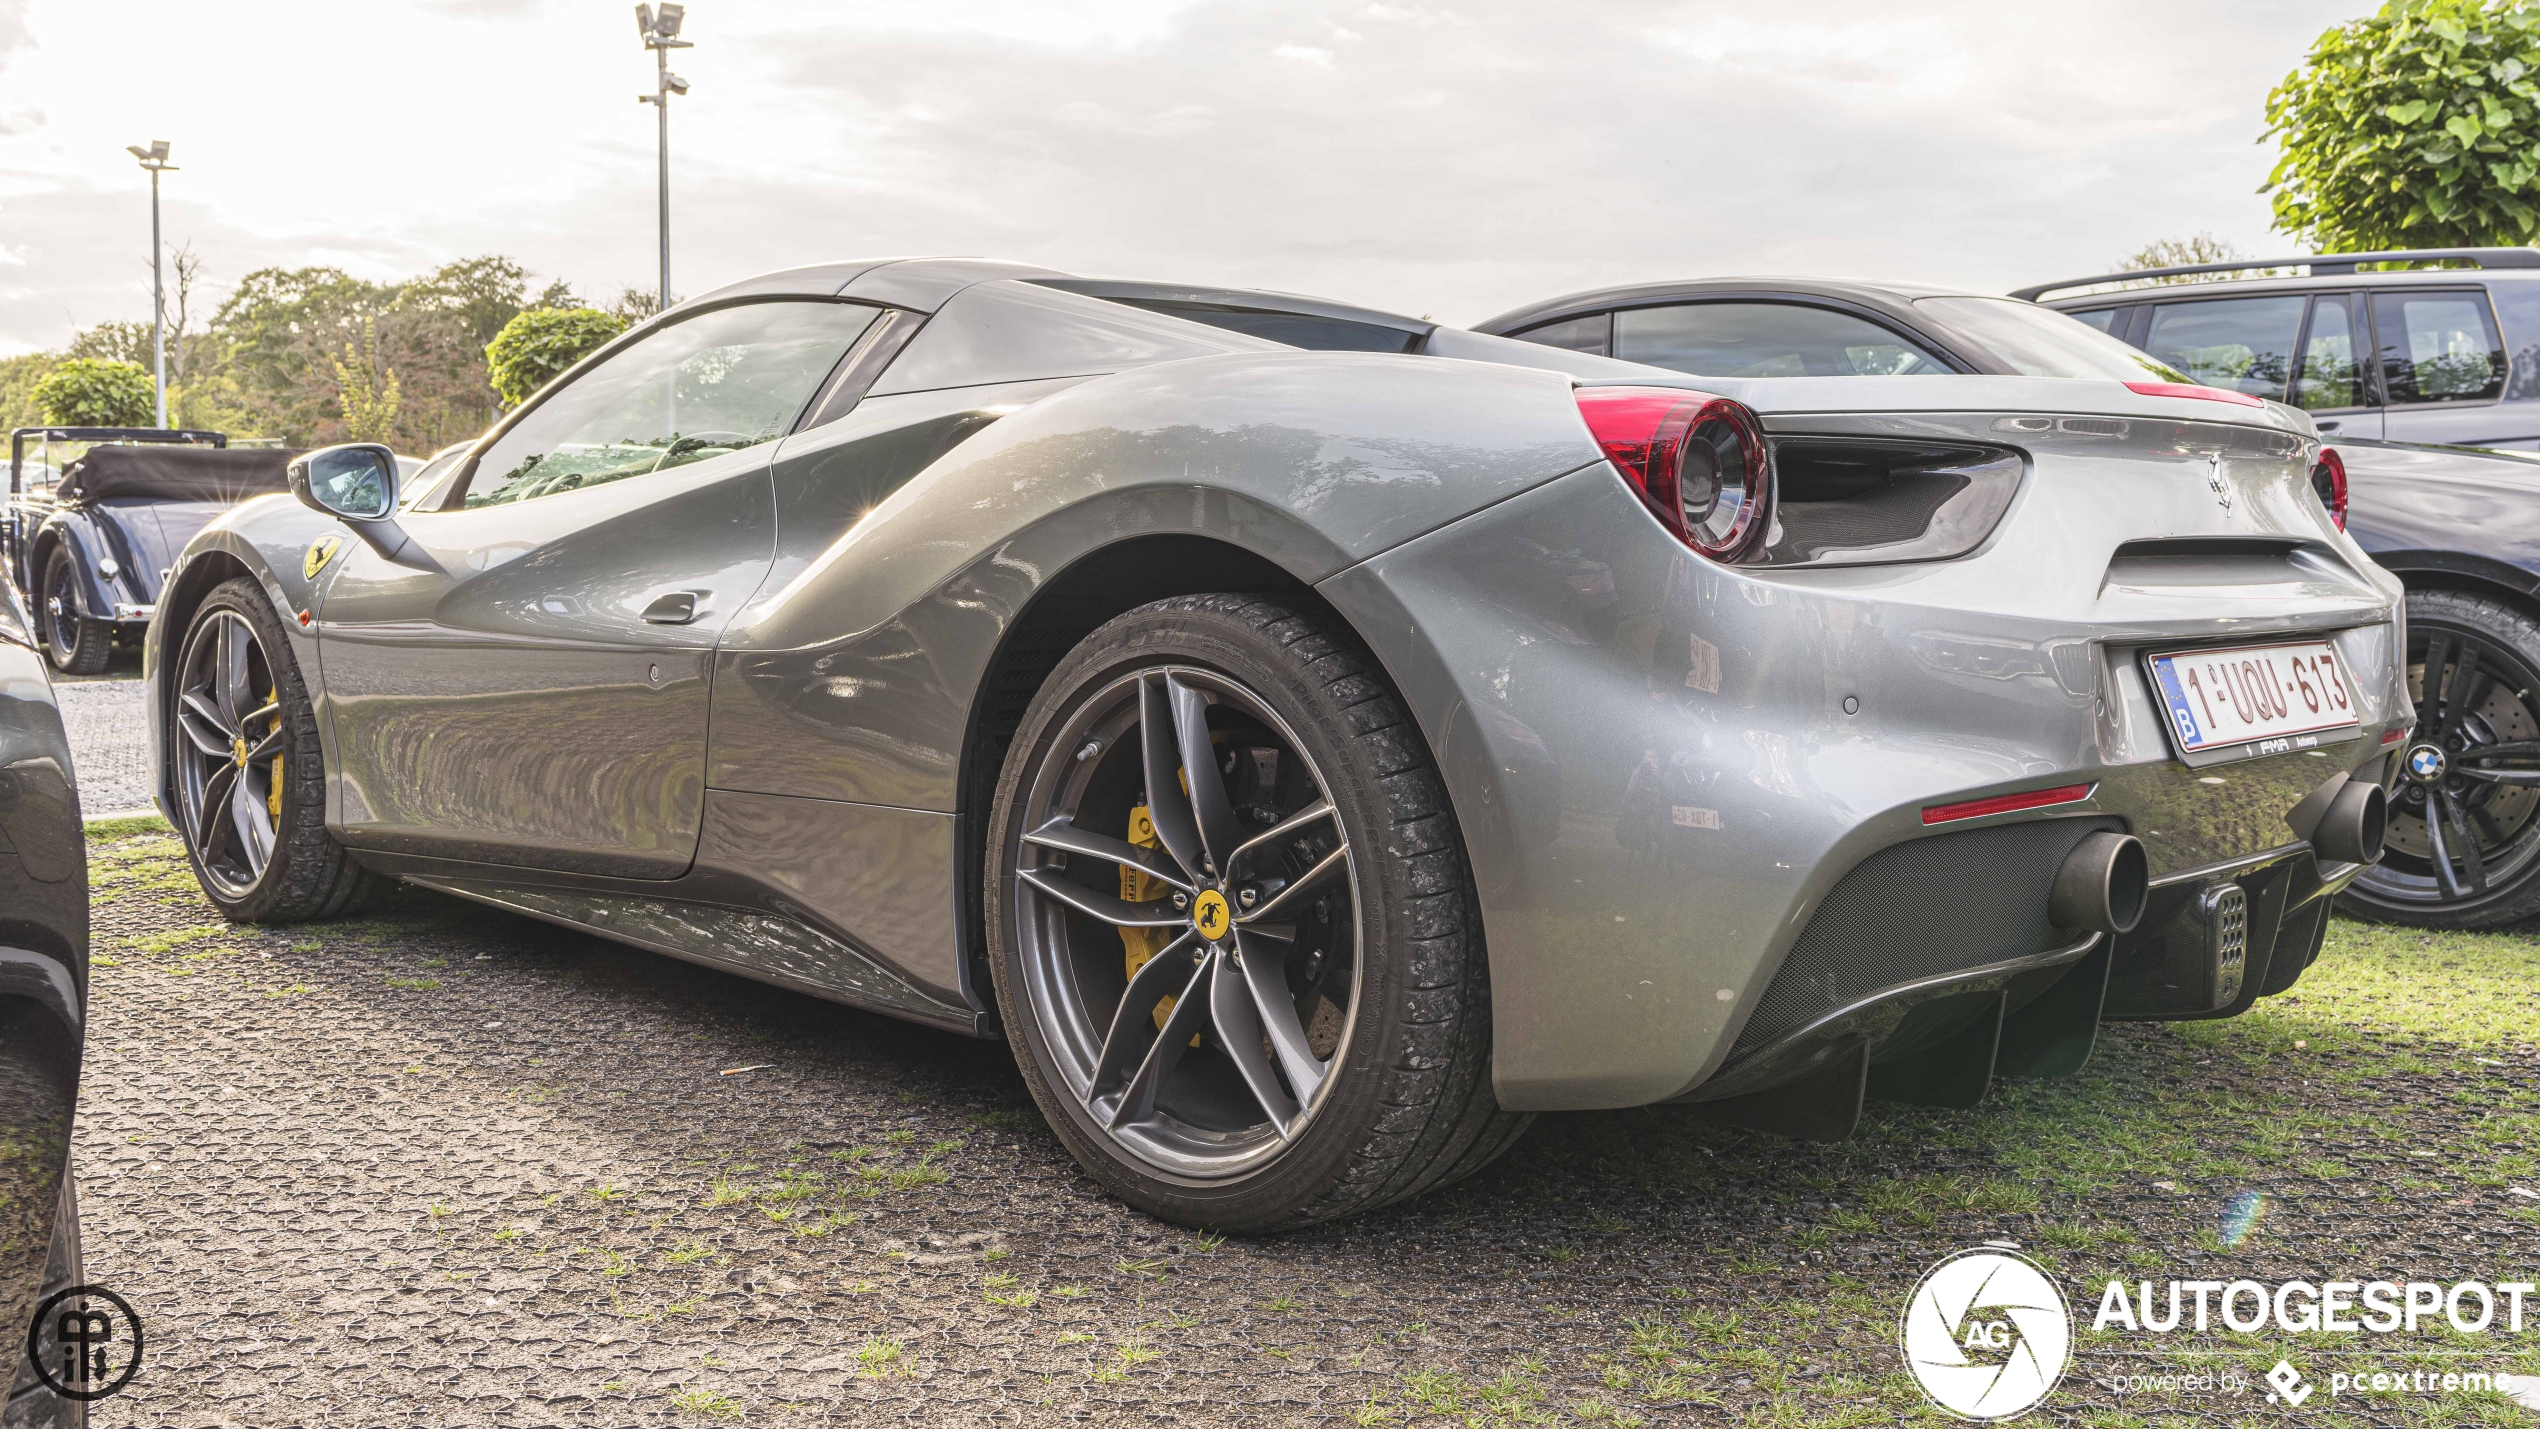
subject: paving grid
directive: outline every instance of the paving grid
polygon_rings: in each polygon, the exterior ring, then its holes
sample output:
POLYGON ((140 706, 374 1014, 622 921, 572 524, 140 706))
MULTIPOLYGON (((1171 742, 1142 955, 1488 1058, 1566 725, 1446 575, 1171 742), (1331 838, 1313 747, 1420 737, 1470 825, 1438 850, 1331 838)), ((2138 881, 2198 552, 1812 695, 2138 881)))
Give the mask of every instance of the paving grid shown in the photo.
POLYGON ((135 671, 113 677, 85 680, 55 677, 55 696, 71 747, 82 809, 88 817, 149 810, 151 798, 144 688, 135 671))
MULTIPOLYGON (((136 1303, 152 1338, 144 1375, 94 1419, 114 1425, 1346 1423, 1448 1402, 1486 1422, 1735 1423, 1773 1398, 1875 1424, 1915 1408, 1893 1373, 1892 1316, 1921 1269, 1948 1252, 2078 1216, 2159 1255, 2158 1276, 2505 1278, 2501 1265, 2531 1266, 2534 1235, 2498 1189, 2378 1199, 2428 1165, 2397 1150, 2339 1180, 2262 1167, 2169 1189, 2132 1179, 2079 1206, 2000 1211, 1942 1200, 1866 1231, 1842 1218, 1900 1178, 1982 1178, 2034 1121, 1880 1108, 1855 1144, 1812 1149, 1709 1127, 1671 1110, 1546 1118, 1501 1165, 1451 1192, 1306 1235, 1219 1244, 1103 1199, 1042 1128, 1003 1049, 886 1020, 414 890, 366 921, 273 931, 220 927, 165 836, 100 847, 94 1009, 77 1144, 93 1276, 136 1303), (2270 1236, 2232 1258, 2211 1248, 2217 1206, 2254 1183, 2278 1200, 2270 1236), (1686 1343, 1685 1325, 1732 1325, 1752 1315, 1755 1345, 1686 1343), (1856 1313, 1807 1318, 1836 1285, 1856 1313)), ((2323 1064, 2254 1075, 2225 1068, 2163 1030, 2115 1028, 2089 1075, 2046 1094, 2156 1109, 2235 1077, 2243 1095, 2369 1106, 2421 1148, 2469 1145, 2485 1107, 2536 1068, 2454 1062, 2329 1088, 2323 1064)), ((2068 1379, 2054 1418, 2113 1403, 2068 1379)))

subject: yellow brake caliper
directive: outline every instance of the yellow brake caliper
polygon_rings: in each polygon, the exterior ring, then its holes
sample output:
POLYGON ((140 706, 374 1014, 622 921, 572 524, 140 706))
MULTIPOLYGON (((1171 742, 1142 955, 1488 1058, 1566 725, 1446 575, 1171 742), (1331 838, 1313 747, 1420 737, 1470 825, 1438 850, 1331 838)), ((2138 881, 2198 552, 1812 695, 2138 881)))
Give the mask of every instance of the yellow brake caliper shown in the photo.
MULTIPOLYGON (((279 821, 281 796, 285 772, 285 758, 278 750, 269 778, 268 811, 275 820, 279 821)), ((271 701, 275 708, 274 725, 277 730, 283 720, 279 707, 278 682, 271 701)))
MULTIPOLYGON (((1169 944, 1176 934, 1169 928, 1123 928, 1118 931, 1124 943, 1126 971, 1131 978, 1169 944)), ((1144 903, 1162 900, 1171 892, 1169 884, 1131 865, 1123 864, 1119 868, 1121 898, 1128 903, 1144 903)), ((1143 848, 1160 847, 1148 805, 1133 806, 1128 821, 1128 842, 1143 848)), ((1151 1014, 1160 1031, 1176 1000, 1168 995, 1159 1001, 1151 1014)), ((1192 1045, 1199 1045, 1199 1037, 1193 1036, 1192 1045)))

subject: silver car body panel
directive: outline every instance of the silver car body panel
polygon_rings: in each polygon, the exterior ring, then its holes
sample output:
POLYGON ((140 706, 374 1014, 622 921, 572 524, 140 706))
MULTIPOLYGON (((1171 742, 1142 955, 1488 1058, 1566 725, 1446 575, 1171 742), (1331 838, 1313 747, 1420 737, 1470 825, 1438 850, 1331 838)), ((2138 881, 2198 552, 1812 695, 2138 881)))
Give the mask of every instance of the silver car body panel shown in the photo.
MULTIPOLYGON (((757 576, 717 584, 720 634, 670 646, 631 629, 586 636, 595 665, 533 694, 451 661, 395 698, 443 722, 418 751, 444 772, 402 794, 447 800, 448 825, 402 841, 378 835, 379 789, 343 736, 378 742, 375 690, 338 691, 328 582, 372 555, 352 546, 311 585, 298 577, 309 541, 342 528, 287 500, 242 507, 197 539, 179 565, 179 604, 224 571, 251 570, 286 615, 303 669, 317 671, 336 784, 329 821, 376 866, 491 902, 939 1025, 989 1026, 963 945, 978 891, 965 885, 984 684, 1048 592, 1069 582, 1131 583, 1153 539, 1200 544, 1327 600, 1391 672, 1438 758, 1477 873, 1493 983, 1496 1087, 1509 1108, 1616 1107, 1700 1093, 1828 889, 1871 854, 1925 836, 1924 806, 2074 782, 2096 786, 2087 802, 1992 822, 2084 815, 2120 821, 2143 838, 2160 875, 2224 865, 2308 836, 2285 817, 2326 782, 2379 769, 2380 735, 2409 718, 2394 657, 2398 587, 2327 521, 2305 481, 2317 437, 2299 412, 2140 395, 2118 384, 1983 376, 1722 382, 1633 367, 1510 342, 1532 364, 1297 350, 1029 282, 1044 270, 968 261, 829 265, 768 276, 699 303, 791 295, 892 302, 933 316, 847 415, 750 452, 622 485, 627 513, 667 498, 634 488, 721 492, 676 521, 571 522, 559 496, 508 508, 589 550, 542 590, 525 565, 505 617, 546 640, 582 615, 539 615, 541 595, 623 606, 695 552, 699 519, 767 533, 757 576), (1654 520, 1588 434, 1572 391, 1584 379, 1714 390, 1752 405, 1775 438, 1815 434, 1978 443, 2022 453, 2026 475, 1992 537, 1954 561, 1836 569, 1723 567, 1698 558, 1654 520), (2354 678, 2359 737, 2191 769, 2174 756, 2141 672, 2146 650, 2312 636, 2333 640, 2354 678), (563 857, 504 821, 593 817, 530 807, 570 796, 518 753, 491 736, 507 711, 580 700, 561 730, 589 728, 659 695, 680 703, 668 736, 695 780, 657 779, 645 829, 586 828, 616 859, 563 857), (1645 759, 1674 791, 1658 847, 1627 849, 1617 825, 1645 759), (672 648, 675 681, 643 674, 672 648), (479 779, 454 747, 505 773, 479 779)), ((148 646, 153 680, 171 655, 164 622, 148 646)), ((416 608, 442 617, 464 581, 416 608)))

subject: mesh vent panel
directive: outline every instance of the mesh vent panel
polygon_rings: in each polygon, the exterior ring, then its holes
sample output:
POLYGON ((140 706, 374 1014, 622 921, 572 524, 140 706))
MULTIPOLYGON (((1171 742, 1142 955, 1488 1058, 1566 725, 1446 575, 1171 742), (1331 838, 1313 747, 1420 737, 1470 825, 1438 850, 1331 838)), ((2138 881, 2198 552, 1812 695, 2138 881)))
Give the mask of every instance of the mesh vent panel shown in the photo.
POLYGON ((2078 842, 2090 832, 2122 829, 2114 818, 2067 818, 2011 824, 1924 837, 1872 854, 1843 877, 1816 911, 1732 1048, 1732 1056, 1754 1049, 1795 1028, 1870 994, 1932 976, 2052 950, 2079 936, 2050 924, 2046 908, 2054 874, 2078 842))

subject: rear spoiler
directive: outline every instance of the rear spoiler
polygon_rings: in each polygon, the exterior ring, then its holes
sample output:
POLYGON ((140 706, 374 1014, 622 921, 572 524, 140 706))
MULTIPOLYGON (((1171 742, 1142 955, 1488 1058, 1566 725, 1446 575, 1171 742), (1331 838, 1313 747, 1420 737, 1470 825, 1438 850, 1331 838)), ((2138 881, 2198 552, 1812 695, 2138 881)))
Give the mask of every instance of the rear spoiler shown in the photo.
POLYGON ((2066 280, 2013 290, 2009 296, 2034 303, 2047 293, 2106 284, 2279 268, 2302 268, 2312 277, 2353 275, 2361 265, 2373 264, 2445 262, 2485 269, 2540 269, 2540 249, 2525 247, 2475 247, 2345 253, 2179 265, 2127 271, 2066 280))

